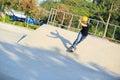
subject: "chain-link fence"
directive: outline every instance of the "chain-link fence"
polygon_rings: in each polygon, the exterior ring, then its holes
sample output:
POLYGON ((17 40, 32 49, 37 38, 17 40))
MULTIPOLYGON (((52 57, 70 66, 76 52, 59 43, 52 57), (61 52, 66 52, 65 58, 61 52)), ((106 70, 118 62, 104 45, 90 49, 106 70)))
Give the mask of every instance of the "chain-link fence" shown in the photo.
MULTIPOLYGON (((71 30, 78 32, 81 28, 81 26, 78 20, 83 16, 73 14, 59 10, 55 9, 52 8, 49 14, 49 15, 48 19, 47 24, 49 24, 60 27, 71 30)), ((89 33, 100 37, 103 37, 105 33, 105 29, 106 23, 105 23, 101 21, 89 18, 89 21, 88 22, 91 27, 90 28, 89 33)), ((120 42, 120 26, 112 24, 108 24, 108 30, 107 28, 106 38, 110 38, 108 39, 113 40, 120 42)))

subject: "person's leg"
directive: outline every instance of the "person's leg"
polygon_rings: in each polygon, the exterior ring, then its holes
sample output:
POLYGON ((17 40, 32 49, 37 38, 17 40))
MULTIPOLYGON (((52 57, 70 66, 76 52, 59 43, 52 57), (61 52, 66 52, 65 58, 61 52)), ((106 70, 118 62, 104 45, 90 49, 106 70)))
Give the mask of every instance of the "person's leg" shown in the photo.
POLYGON ((82 35, 80 31, 76 39, 73 43, 72 48, 76 48, 76 47, 78 44, 78 42, 79 44, 82 39, 82 35))
POLYGON ((80 41, 82 37, 82 36, 81 32, 79 32, 77 37, 76 40, 75 40, 70 48, 68 48, 68 51, 72 52, 76 50, 76 46, 80 41))
POLYGON ((76 46, 87 37, 85 36, 84 36, 80 33, 82 32, 80 32, 77 37, 75 41, 74 40, 73 45, 68 49, 71 51, 75 51, 76 50, 76 46))
POLYGON ((83 40, 87 37, 82 35, 81 40, 76 44, 78 44, 83 41, 83 40))
POLYGON ((80 31, 76 39, 73 43, 72 45, 68 50, 72 52, 76 50, 76 46, 87 37, 85 35, 84 37, 80 31))

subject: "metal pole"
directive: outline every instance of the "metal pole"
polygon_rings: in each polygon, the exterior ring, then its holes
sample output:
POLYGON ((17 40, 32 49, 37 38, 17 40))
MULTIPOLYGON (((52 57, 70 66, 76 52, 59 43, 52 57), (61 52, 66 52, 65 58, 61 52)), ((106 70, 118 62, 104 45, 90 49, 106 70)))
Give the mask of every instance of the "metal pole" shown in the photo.
POLYGON ((73 14, 70 15, 72 15, 71 19, 69 23, 68 29, 69 29, 72 23, 73 18, 73 14))
MULTIPOLYGON (((104 33, 103 38, 107 37, 106 36, 107 31, 110 19, 112 14, 110 12, 108 18, 108 19, 106 24, 104 33)), ((110 11, 113 9, 113 3, 112 3, 110 11)))
POLYGON ((56 16, 57 14, 57 10, 55 10, 55 14, 53 22, 55 23, 56 16))
POLYGON ((114 31, 112 37, 113 40, 114 38, 115 33, 116 31, 116 27, 118 26, 115 26, 114 31))
POLYGON ((61 24, 62 26, 65 18, 65 11, 63 17, 61 24))
POLYGON ((53 8, 51 8, 49 15, 47 22, 48 25, 50 19, 53 8))
POLYGON ((99 21, 97 21, 96 29, 95 32, 95 36, 96 34, 99 23, 99 21))
POLYGON ((51 19, 52 24, 53 23, 54 13, 55 9, 53 9, 51 19))

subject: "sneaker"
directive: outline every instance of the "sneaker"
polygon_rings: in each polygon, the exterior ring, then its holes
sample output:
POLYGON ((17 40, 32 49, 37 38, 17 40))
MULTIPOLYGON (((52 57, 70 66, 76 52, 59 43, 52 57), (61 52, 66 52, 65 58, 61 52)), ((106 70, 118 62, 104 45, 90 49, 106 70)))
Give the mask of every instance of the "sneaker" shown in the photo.
POLYGON ((75 46, 74 51, 77 49, 75 46))
POLYGON ((75 48, 71 47, 69 48, 68 49, 69 52, 74 52, 76 50, 76 46, 75 48))
POLYGON ((73 53, 75 50, 76 52, 76 47, 74 48, 72 48, 73 53))

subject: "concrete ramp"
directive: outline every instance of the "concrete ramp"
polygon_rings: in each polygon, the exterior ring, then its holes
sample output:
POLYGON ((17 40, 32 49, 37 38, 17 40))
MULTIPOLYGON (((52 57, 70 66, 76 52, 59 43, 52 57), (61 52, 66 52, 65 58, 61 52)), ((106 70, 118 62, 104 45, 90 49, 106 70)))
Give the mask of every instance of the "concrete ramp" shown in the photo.
POLYGON ((67 48, 72 44, 72 40, 73 42, 77 34, 73 32, 69 31, 56 27, 54 27, 49 25, 45 25, 39 28, 35 31, 34 31, 31 33, 24 39, 19 43, 23 44, 28 45, 35 47, 44 48, 51 49, 53 47, 57 47, 64 51, 67 49, 65 48, 67 48))
POLYGON ((27 36, 27 37, 20 41, 20 45, 21 44, 29 46, 44 49, 54 51, 54 49, 56 49, 63 55, 69 56, 73 58, 75 60, 79 62, 87 65, 92 68, 97 70, 99 67, 96 66, 98 65, 102 67, 102 68, 107 70, 113 73, 119 74, 120 76, 120 45, 118 44, 113 43, 108 41, 108 40, 97 37, 90 35, 82 42, 78 45, 77 50, 75 53, 76 54, 73 54, 66 52, 66 50, 73 42, 77 36, 78 33, 77 33, 63 29, 56 27, 48 25, 43 25, 43 26, 34 31, 27 36))

